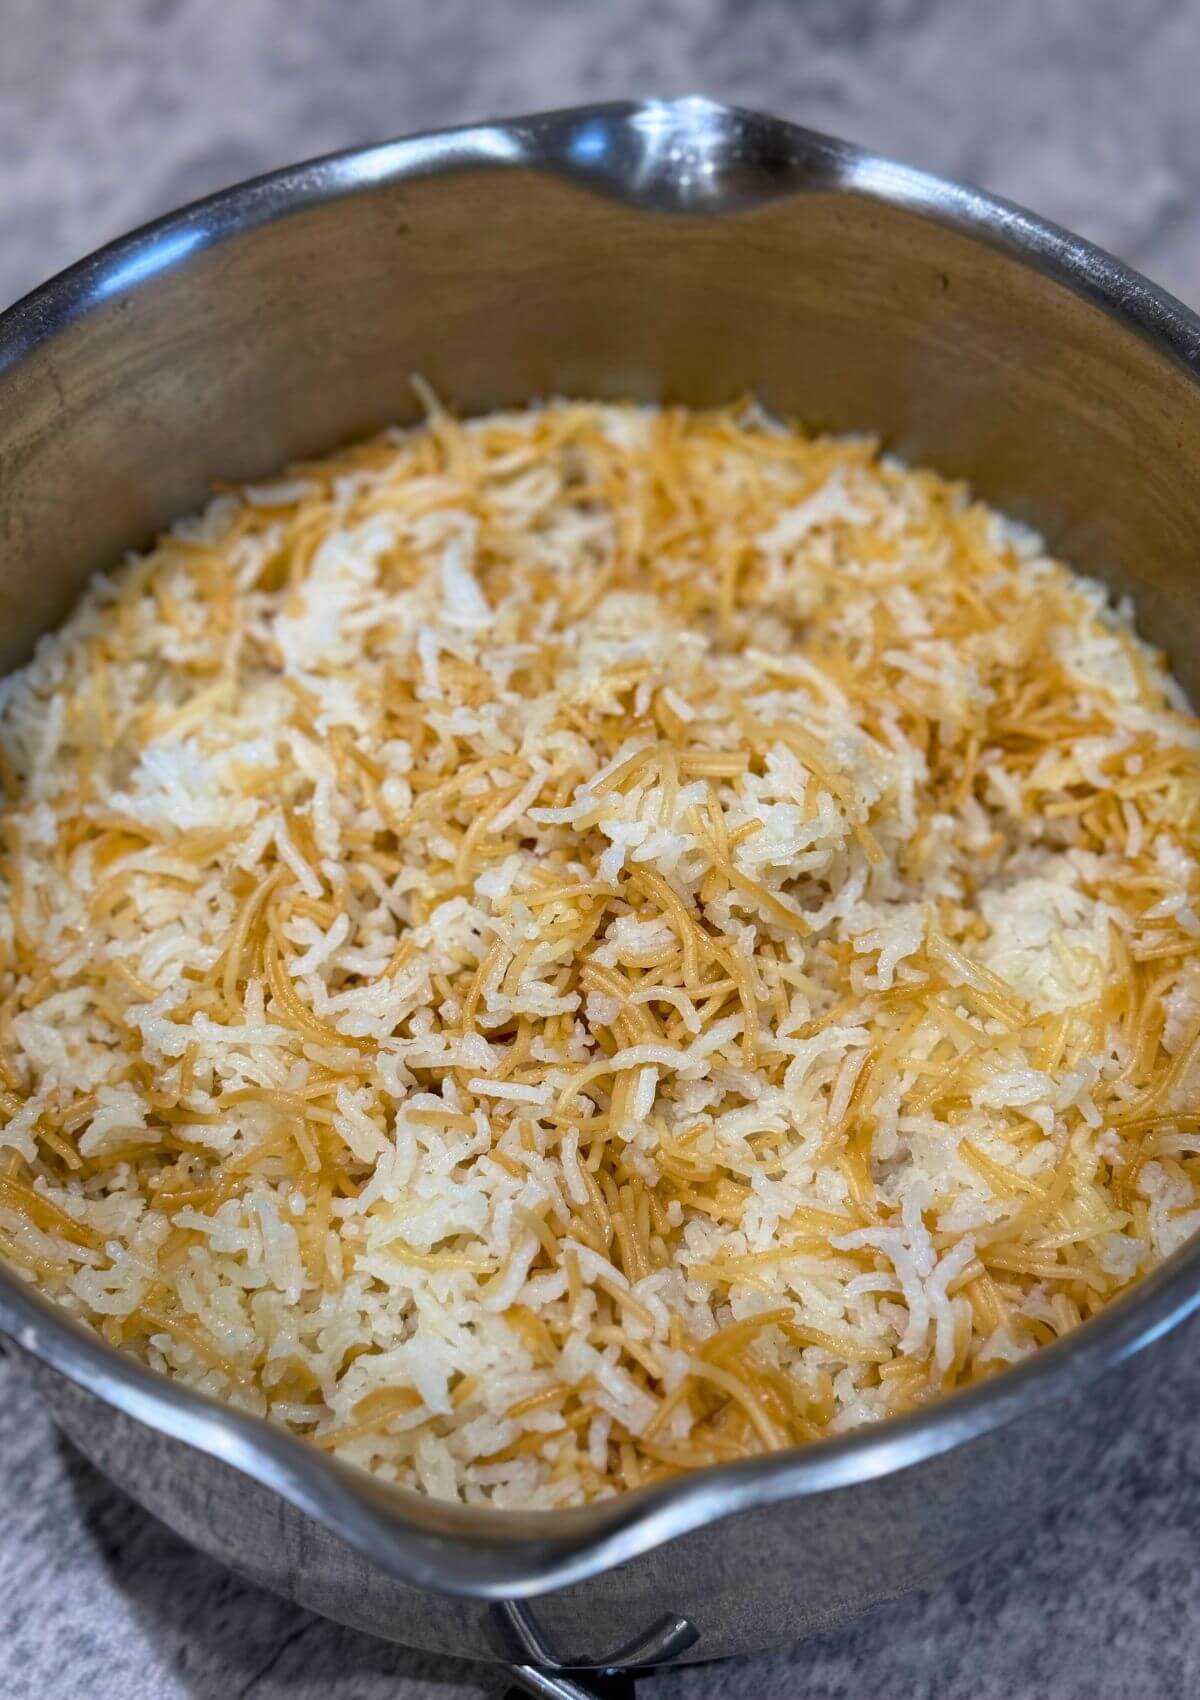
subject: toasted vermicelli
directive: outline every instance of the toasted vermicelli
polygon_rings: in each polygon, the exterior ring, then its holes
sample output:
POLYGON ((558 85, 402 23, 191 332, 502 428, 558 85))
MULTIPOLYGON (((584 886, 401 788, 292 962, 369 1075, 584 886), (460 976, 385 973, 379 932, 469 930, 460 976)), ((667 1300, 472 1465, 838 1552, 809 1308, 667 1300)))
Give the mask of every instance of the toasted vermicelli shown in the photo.
POLYGON ((956 486, 883 457, 869 440, 810 438, 745 407, 712 414, 563 403, 458 423, 444 412, 263 485, 225 493, 89 592, 67 625, 1 686, 0 1255, 109 1340, 178 1379, 269 1417, 389 1479, 471 1501, 554 1506, 845 1430, 982 1379, 1080 1324, 1197 1227, 1200 1106, 1199 723, 1124 609, 956 486))

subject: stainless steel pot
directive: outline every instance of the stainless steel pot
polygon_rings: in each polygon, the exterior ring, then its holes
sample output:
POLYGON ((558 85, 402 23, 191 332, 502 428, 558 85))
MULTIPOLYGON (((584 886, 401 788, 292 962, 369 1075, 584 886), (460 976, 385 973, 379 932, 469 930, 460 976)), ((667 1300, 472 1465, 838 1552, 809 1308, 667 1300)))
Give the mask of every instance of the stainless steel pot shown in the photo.
MULTIPOLYGON (((13 666, 69 607, 88 574, 204 498, 211 480, 253 477, 413 413, 413 371, 465 412, 557 393, 717 402, 754 390, 771 409, 837 430, 875 430, 900 453, 970 479, 984 498, 1040 527, 1074 563, 1137 595, 1144 629, 1167 647, 1186 686, 1200 688, 1195 558, 1200 529, 1200 320, 1101 252, 1015 208, 783 123, 694 100, 584 109, 414 138, 306 164, 220 194, 118 242, 45 286, 0 318, 0 665, 13 666)), ((548 1669, 742 1653, 805 1634, 949 1570, 1083 1482, 1122 1412, 1144 1398, 1155 1342, 1200 1302, 1200 1247, 1191 1247, 1075 1336, 979 1390, 871 1432, 702 1474, 579 1511, 529 1515, 465 1509, 391 1489, 271 1428, 150 1375, 0 1271, 0 1319, 67 1433, 100 1468, 190 1541, 259 1582, 345 1623, 426 1648, 517 1663, 531 1693, 584 1693, 548 1669)))

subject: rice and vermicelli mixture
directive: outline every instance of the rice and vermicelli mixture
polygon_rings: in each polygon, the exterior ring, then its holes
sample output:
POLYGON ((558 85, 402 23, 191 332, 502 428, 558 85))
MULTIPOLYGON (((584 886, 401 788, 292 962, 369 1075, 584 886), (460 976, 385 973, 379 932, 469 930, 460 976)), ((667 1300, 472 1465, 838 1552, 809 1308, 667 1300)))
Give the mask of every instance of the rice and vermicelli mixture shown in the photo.
POLYGON ((881 457, 870 441, 809 439, 748 410, 714 415, 564 404, 457 424, 444 415, 215 502, 109 578, 2 688, 4 914, 0 918, 0 1254, 118 1347, 394 1480, 469 1501, 555 1506, 874 1421, 1001 1370, 1090 1316, 1200 1225, 1198 723, 1128 615, 955 485, 881 457))

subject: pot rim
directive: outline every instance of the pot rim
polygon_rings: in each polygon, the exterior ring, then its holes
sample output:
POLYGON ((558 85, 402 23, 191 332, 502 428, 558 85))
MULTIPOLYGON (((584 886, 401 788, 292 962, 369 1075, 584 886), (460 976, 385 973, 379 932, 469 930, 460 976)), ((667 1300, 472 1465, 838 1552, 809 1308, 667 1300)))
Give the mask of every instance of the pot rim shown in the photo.
MULTIPOLYGON (((109 1345, 0 1264, 0 1327, 23 1352, 133 1420, 222 1461, 288 1501, 380 1567, 408 1585, 482 1599, 525 1598, 585 1581, 691 1531, 744 1511, 859 1485, 916 1465, 1088 1384, 1177 1325, 1200 1305, 1200 1238, 1075 1332, 986 1383, 901 1418, 813 1445, 701 1471, 585 1507, 562 1511, 514 1512, 444 1503, 385 1483, 308 1445, 283 1429, 160 1376, 109 1345)), ((33 291, 0 316, 0 375, 90 312, 132 294, 209 247, 332 199, 422 177, 488 169, 546 173, 652 213, 727 217, 776 199, 821 191, 890 204, 1000 250, 1090 303, 1195 379, 1200 378, 1200 319, 1170 295, 1088 242, 1003 200, 775 118, 691 96, 679 100, 605 103, 441 130, 327 155, 235 185, 156 220, 96 251, 33 291)))

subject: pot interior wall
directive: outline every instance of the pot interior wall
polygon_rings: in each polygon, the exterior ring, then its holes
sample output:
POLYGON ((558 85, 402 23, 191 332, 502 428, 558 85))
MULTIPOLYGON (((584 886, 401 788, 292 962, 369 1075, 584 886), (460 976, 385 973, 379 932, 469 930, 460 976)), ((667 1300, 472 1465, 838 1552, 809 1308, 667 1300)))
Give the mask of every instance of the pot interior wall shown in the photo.
POLYGON ((419 373, 466 413, 558 393, 718 403, 753 391, 772 409, 836 431, 873 431, 900 454, 970 479, 984 497, 1044 530, 1060 553, 1138 596, 1144 631, 1169 648, 1186 685, 1193 689, 1199 604, 1190 590, 1200 488, 1190 471, 1200 450, 1200 410, 1190 374, 1093 304, 997 248, 917 213, 829 183, 828 160, 814 158, 809 188, 723 216, 648 210, 556 173, 477 166, 439 176, 380 182, 277 216, 266 190, 236 215, 253 221, 204 245, 234 214, 210 210, 144 244, 136 259, 78 281, 75 319, 0 374, 1 669, 21 660, 40 631, 62 618, 86 577, 203 500, 214 481, 256 476, 417 413, 409 375, 419 373))

